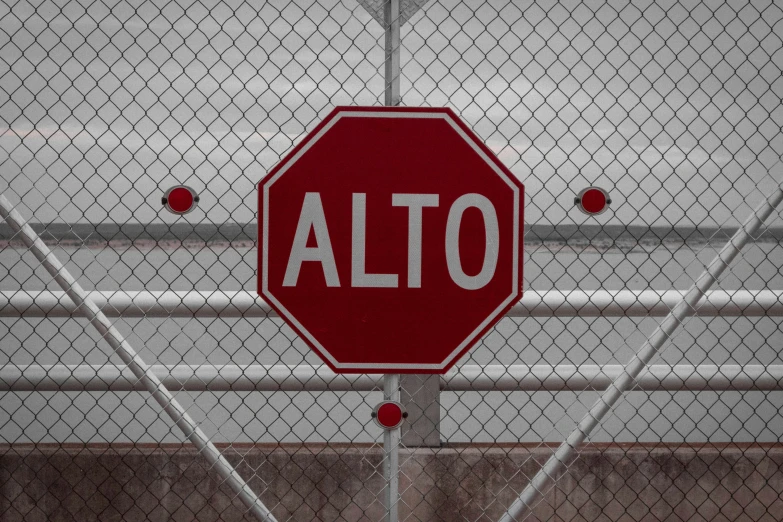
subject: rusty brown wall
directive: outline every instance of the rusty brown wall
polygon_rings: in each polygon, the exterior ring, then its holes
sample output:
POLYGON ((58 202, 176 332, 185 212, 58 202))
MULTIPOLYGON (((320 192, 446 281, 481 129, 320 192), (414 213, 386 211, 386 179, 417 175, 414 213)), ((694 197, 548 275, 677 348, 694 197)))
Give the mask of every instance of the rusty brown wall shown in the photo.
MULTIPOLYGON (((783 520, 783 472, 783 445, 616 445, 589 445, 555 492, 537 510, 540 520, 783 520)), ((228 489, 220 485, 190 445, 0 445, 0 521, 124 520, 252 520, 228 489)), ((280 520, 381 520, 381 451, 378 447, 342 445, 238 445, 222 450, 256 491, 263 491, 262 498, 280 520)), ((401 451, 401 520, 442 521, 466 520, 495 522, 530 476, 553 449, 545 447, 475 445, 401 451)))

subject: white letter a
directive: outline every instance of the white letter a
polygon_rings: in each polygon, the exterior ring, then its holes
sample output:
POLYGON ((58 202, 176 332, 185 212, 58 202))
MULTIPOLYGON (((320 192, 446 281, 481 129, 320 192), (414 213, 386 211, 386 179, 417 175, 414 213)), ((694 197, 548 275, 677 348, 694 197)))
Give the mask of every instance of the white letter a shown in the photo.
POLYGON ((340 285, 331 243, 326 223, 320 194, 316 192, 307 192, 305 196, 285 274, 283 286, 296 286, 301 266, 304 261, 317 261, 321 263, 325 278, 327 287, 339 287, 340 285), (307 247, 307 242, 311 229, 313 228, 317 247, 307 247))

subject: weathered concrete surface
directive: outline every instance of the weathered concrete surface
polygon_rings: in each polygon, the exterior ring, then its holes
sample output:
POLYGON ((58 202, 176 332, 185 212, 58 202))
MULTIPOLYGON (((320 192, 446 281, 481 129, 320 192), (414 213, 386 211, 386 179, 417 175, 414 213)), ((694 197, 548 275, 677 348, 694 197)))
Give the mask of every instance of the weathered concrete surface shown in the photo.
MULTIPOLYGON (((783 520, 783 445, 608 445, 587 446, 567 476, 536 510, 538 520, 572 521, 713 520, 783 520)), ((191 445, 0 445, 0 521, 126 520, 227 521, 252 519, 226 487, 220 485, 191 445)), ((220 448, 281 521, 375 521, 383 519, 381 500, 381 448, 371 445, 238 445, 220 448)), ((401 521, 495 521, 552 451, 552 446, 481 445, 403 450, 401 454, 401 521)))
POLYGON ((406 409, 408 414, 406 421, 401 427, 401 436, 402 444, 408 447, 440 447, 441 443, 440 416, 440 376, 423 374, 400 374, 400 400, 406 409))

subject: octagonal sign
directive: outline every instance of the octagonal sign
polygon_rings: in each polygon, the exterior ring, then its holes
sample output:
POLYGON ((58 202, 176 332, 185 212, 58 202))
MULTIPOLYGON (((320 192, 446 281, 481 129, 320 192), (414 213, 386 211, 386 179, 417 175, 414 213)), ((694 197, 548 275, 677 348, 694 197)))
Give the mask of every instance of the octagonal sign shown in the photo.
POLYGON ((330 367, 337 373, 445 373, 521 297, 522 283, 524 186, 450 109, 440 108, 337 107, 259 183, 259 293, 330 367))

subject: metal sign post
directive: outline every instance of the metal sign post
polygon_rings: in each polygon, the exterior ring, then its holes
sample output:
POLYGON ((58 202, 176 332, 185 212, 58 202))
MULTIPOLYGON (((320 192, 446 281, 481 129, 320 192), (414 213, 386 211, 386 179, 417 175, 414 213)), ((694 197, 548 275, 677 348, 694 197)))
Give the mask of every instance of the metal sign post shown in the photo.
MULTIPOLYGON (((383 498, 384 505, 387 513, 387 522, 397 522, 398 518, 399 488, 399 461, 400 427, 398 426, 392 429, 383 429, 384 445, 383 475, 385 483, 383 498)), ((400 380, 399 374, 384 374, 384 400, 399 402, 400 398, 399 384, 400 380)))
MULTIPOLYGON (((400 104, 400 76, 401 72, 400 55, 400 0, 386 0, 384 4, 385 52, 385 106, 396 106, 400 104)), ((384 449, 383 472, 385 484, 383 499, 386 512, 386 522, 398 522, 399 478, 399 461, 400 427, 392 429, 383 429, 384 449)), ((400 401, 400 374, 384 374, 384 400, 400 401)))

